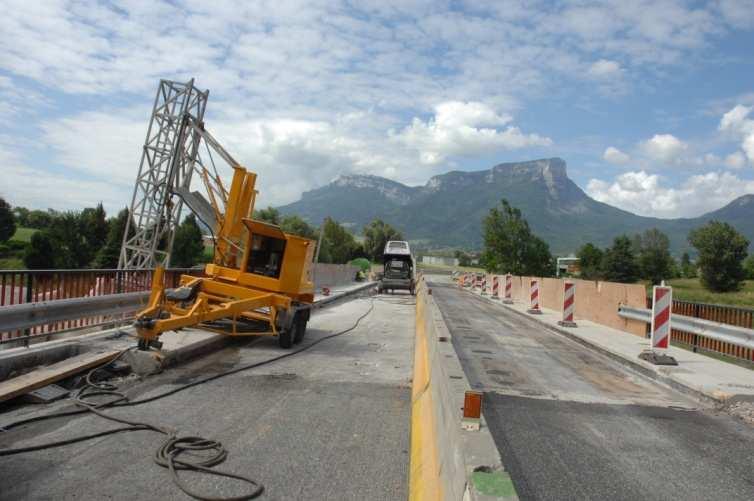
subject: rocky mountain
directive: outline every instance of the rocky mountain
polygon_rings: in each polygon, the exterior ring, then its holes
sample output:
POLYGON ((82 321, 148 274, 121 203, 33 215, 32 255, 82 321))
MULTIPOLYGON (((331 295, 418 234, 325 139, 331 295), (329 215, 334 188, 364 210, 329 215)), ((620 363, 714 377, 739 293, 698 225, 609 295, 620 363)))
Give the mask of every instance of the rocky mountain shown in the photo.
POLYGON ((342 176, 326 186, 304 193, 300 201, 281 207, 281 212, 299 214, 313 224, 319 224, 325 217, 330 216, 357 231, 374 218, 379 217, 402 230, 408 239, 432 247, 453 247, 477 249, 482 245, 481 222, 490 209, 503 198, 521 210, 535 232, 550 244, 552 251, 561 255, 575 251, 583 243, 592 242, 601 246, 609 245, 614 237, 622 233, 633 234, 655 226, 669 235, 674 253, 679 254, 690 249, 686 239, 690 230, 714 218, 729 222, 754 242, 754 195, 745 196, 716 211, 691 219, 663 219, 642 217, 592 199, 567 176, 566 163, 558 157, 531 161, 499 164, 488 170, 468 172, 454 171, 433 177, 424 186, 410 187, 381 177, 357 175, 342 176))

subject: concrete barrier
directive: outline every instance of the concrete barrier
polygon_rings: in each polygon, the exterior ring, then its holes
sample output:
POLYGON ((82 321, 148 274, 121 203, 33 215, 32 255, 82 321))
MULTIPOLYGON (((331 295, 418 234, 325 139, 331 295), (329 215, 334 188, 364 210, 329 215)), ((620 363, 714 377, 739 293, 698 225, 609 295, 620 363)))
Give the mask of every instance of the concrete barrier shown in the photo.
POLYGON ((312 275, 315 286, 318 290, 324 287, 332 288, 353 283, 360 267, 346 264, 337 264, 315 263, 312 270, 312 275))
MULTIPOLYGON (((638 308, 646 308, 646 292, 643 285, 569 279, 576 285, 576 303, 574 315, 575 320, 583 319, 643 337, 646 335, 646 326, 641 322, 623 318, 618 315, 618 308, 620 304, 638 308)), ((539 288, 540 306, 547 309, 561 311, 563 303, 563 279, 531 277, 527 276, 512 276, 512 296, 515 302, 529 304, 529 285, 531 279, 539 279, 539 288)))
POLYGON ((464 431, 461 426, 464 393, 471 388, 451 343, 451 335, 425 283, 421 281, 417 290, 416 325, 410 447, 409 500, 466 500, 517 499, 510 477, 503 468, 497 448, 482 417, 482 429, 475 431, 464 431), (500 481, 510 486, 510 495, 496 497, 480 495, 473 481, 475 471, 484 471, 499 476, 500 481))

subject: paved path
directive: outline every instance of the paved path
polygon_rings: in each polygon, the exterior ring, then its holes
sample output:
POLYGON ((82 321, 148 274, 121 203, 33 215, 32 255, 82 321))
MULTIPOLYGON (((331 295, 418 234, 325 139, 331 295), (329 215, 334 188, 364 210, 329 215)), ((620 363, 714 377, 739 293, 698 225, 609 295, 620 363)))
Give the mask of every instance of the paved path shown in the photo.
POLYGON ((616 362, 583 347, 489 301, 449 285, 433 283, 433 294, 448 324, 456 350, 472 386, 486 392, 484 414, 506 466, 509 470, 521 499, 690 499, 754 499, 754 429, 725 415, 719 415, 682 395, 637 375, 616 362))
MULTIPOLYGON (((368 499, 380 500, 405 499, 407 491, 410 397, 415 308, 412 296, 383 296, 374 300, 375 309, 353 332, 322 343, 300 355, 212 382, 147 405, 108 411, 124 417, 158 423, 178 429, 183 433, 221 440, 230 453, 221 469, 242 473, 262 482, 266 490, 261 499, 368 499)), ((163 437, 153 432, 132 432, 50 450, 0 458, 0 499, 187 499, 170 481, 169 472, 152 464, 152 455, 163 437)), ((135 395, 148 396, 210 374, 280 355, 275 338, 264 338, 230 347, 134 385, 129 391, 135 395)), ((19 446, 51 441, 115 427, 93 415, 29 426, 0 437, 0 447, 19 446)), ((312 317, 304 344, 348 327, 371 306, 372 299, 361 298, 321 310, 312 317)), ((184 474, 191 486, 215 496, 238 493, 227 480, 184 474)), ((1 415, 0 424, 12 420, 13 416, 1 415)))

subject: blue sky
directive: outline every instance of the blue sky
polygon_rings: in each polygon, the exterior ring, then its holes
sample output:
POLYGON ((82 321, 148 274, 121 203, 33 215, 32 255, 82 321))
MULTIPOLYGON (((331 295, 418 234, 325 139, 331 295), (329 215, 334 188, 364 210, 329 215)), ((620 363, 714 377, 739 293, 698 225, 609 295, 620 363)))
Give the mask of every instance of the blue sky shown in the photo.
POLYGON ((130 0, 119 2, 1 0, 4 14, 0 19, 4 48, 0 53, 0 194, 13 204, 37 208, 78 209, 103 201, 109 211, 129 203, 156 86, 160 78, 186 80, 195 76, 198 87, 211 89, 206 125, 240 162, 259 174, 260 204, 284 204, 344 173, 376 174, 414 185, 452 169, 485 169, 499 162, 558 156, 566 159, 570 177, 594 198, 637 213, 662 217, 694 216, 718 208, 745 193, 754 193, 754 0, 682 1, 445 2, 439 1, 266 1, 258 2, 130 0))

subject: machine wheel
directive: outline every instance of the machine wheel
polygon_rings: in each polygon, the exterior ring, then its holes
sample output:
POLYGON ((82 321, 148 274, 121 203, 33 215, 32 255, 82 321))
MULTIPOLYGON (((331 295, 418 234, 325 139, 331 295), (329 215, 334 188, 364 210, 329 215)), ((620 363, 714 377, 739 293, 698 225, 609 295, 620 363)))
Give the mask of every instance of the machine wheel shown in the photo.
POLYGON ((294 321, 295 331, 293 335, 293 342, 296 344, 300 343, 304 338, 306 330, 307 324, 307 320, 305 316, 299 313, 297 313, 294 321))
POLYGON ((297 325, 296 320, 292 324, 290 329, 286 329, 278 331, 279 345, 281 348, 288 349, 292 347, 296 329, 297 325))

